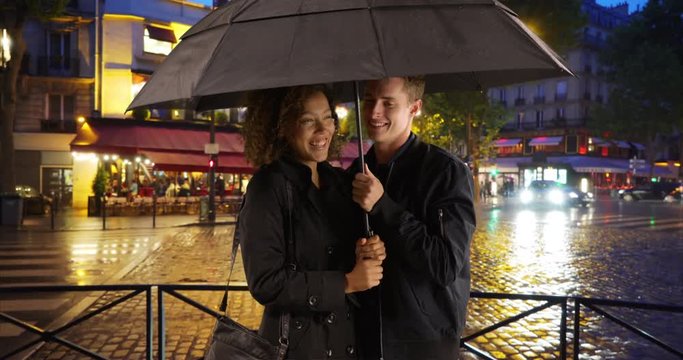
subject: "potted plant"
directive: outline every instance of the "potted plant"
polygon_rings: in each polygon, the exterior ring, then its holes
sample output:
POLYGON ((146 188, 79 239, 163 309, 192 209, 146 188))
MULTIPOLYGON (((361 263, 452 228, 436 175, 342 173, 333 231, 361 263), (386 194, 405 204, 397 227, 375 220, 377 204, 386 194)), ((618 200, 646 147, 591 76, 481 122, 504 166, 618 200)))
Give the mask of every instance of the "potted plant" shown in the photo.
POLYGON ((94 195, 93 204, 93 208, 89 207, 89 216, 97 216, 101 215, 100 211, 104 208, 102 201, 102 199, 106 191, 108 180, 108 176, 102 163, 98 168, 95 177, 92 183, 92 191, 94 195))

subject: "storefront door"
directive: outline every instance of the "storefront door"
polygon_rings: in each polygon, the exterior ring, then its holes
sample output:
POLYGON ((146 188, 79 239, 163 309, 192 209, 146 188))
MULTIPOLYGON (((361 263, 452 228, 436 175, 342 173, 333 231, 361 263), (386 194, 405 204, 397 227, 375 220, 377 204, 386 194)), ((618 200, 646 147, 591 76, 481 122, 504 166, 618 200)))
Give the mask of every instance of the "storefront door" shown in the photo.
POLYGON ((71 206, 73 195, 72 168, 42 168, 42 177, 41 192, 45 195, 52 196, 54 201, 56 201, 56 205, 60 208, 71 206))

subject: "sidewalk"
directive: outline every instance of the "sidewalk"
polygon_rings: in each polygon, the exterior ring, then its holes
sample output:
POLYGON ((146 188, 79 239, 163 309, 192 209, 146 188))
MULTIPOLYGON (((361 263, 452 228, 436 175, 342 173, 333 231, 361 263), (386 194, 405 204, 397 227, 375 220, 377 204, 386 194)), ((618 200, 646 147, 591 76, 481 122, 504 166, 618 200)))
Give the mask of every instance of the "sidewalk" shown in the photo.
MULTIPOLYGON (((157 215, 155 220, 152 215, 124 216, 110 216, 105 218, 104 222, 107 230, 130 229, 150 229, 154 227, 159 228, 166 228, 178 226, 187 226, 200 224, 198 213, 191 215, 157 215)), ((54 213, 54 231, 102 230, 103 226, 103 221, 102 217, 87 217, 87 209, 65 209, 54 213)), ((30 231, 51 231, 52 214, 40 216, 27 216, 19 230, 30 231)), ((218 214, 216 220, 217 224, 234 222, 235 218, 233 215, 218 214)))
MULTIPOLYGON (((215 227, 195 227, 179 228, 177 233, 164 239, 159 249, 118 282, 123 284, 168 283, 209 283, 224 284, 227 278, 229 254, 234 226, 219 226, 215 227)), ((63 337, 111 359, 141 359, 145 357, 146 301, 143 293, 67 331, 63 337)), ((196 359, 203 356, 214 322, 212 317, 168 295, 165 298, 166 324, 166 357, 170 359, 196 359)), ((257 328, 264 309, 246 292, 235 292, 230 294, 229 316, 250 328, 257 328)), ((81 358, 79 354, 57 344, 51 343, 45 345, 32 355, 29 359, 72 359, 81 358)), ((182 292, 187 296, 217 311, 222 292, 182 292)), ((106 292, 87 311, 97 309, 128 292, 106 292)), ((243 267, 239 257, 233 275, 233 281, 245 282, 243 267)), ((156 295, 153 300, 155 321, 157 316, 156 295)), ((156 322, 154 347, 157 348, 156 322)))

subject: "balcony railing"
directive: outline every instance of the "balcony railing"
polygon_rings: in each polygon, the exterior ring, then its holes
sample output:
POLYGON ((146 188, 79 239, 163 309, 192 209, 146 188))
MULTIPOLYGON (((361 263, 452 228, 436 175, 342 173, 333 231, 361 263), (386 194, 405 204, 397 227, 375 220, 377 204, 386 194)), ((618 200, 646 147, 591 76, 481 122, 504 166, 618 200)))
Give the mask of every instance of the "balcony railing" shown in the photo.
POLYGON ((79 77, 79 58, 75 57, 55 56, 38 56, 37 72, 36 75, 41 76, 73 77, 79 77))
POLYGON ((72 119, 73 120, 48 119, 41 119, 41 132, 56 133, 76 133, 76 121, 72 119))
POLYGON ((514 103, 516 107, 517 106, 522 106, 526 104, 526 102, 525 98, 517 98, 514 103))
POLYGON ((546 99, 545 96, 535 96, 534 99, 534 104, 544 104, 546 99))
MULTIPOLYGON (((125 285, 93 285, 81 286, 69 285, 0 287, 0 295, 11 294, 110 291, 124 291, 129 293, 118 297, 97 309, 86 312, 68 323, 56 329, 44 329, 0 311, 0 319, 8 323, 39 336, 39 338, 10 350, 5 354, 0 354, 0 358, 9 358, 33 347, 41 342, 56 342, 89 358, 104 359, 102 355, 95 352, 64 337, 62 333, 139 295, 144 294, 146 315, 145 334, 145 358, 153 359, 156 351, 158 360, 166 359, 166 297, 170 296, 187 304, 202 312, 218 318, 221 314, 178 292, 181 291, 226 291, 226 285, 163 284, 125 285), (156 319, 154 313, 153 296, 156 295, 156 319), (157 339, 156 350, 154 343, 155 335, 157 339), (155 333, 155 319, 157 323, 155 333)), ((683 351, 644 331, 634 324, 607 311, 605 307, 622 308, 643 311, 654 311, 675 314, 683 314, 683 306, 565 296, 538 295, 471 292, 471 299, 489 299, 542 302, 540 304, 463 337, 460 343, 461 348, 465 348, 480 358, 487 359, 496 359, 492 355, 483 350, 477 348, 471 344, 476 338, 489 334, 503 327, 534 315, 546 309, 559 307, 561 312, 557 344, 557 352, 559 359, 568 359, 570 349, 574 359, 579 359, 581 350, 580 337, 582 329, 591 325, 582 315, 587 315, 585 308, 629 331, 636 336, 665 351, 683 358, 683 351), (572 347, 568 346, 568 332, 573 332, 572 347), (570 307, 573 303, 573 316, 570 316, 570 307), (573 323, 572 331, 568 324, 571 318, 573 323)), ((243 285, 234 286, 230 285, 229 291, 245 291, 249 289, 243 285)))
POLYGON ((558 93, 560 94, 555 94, 555 101, 566 101, 567 99, 567 94, 565 93, 558 93))

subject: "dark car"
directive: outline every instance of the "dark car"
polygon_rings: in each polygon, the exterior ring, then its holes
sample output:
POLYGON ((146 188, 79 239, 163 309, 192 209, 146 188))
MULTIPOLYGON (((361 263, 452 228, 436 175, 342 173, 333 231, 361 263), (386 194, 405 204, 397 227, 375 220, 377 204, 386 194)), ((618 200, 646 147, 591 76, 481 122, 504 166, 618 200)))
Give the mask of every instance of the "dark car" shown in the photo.
POLYGON ((47 214, 50 212, 52 204, 52 198, 51 198, 40 193, 34 188, 30 186, 24 185, 16 185, 16 192, 20 195, 23 200, 23 204, 26 214, 41 215, 47 214))
POLYGON ((658 183, 653 183, 636 186, 632 188, 619 190, 618 194, 620 199, 627 201, 646 200, 664 200, 666 196, 682 185, 680 183, 666 182, 656 182, 658 183))
POLYGON ((534 180, 520 194, 520 201, 524 204, 548 204, 558 206, 570 205, 571 206, 588 206, 594 199, 593 194, 589 192, 584 192, 572 187, 555 181, 545 180, 534 180))

